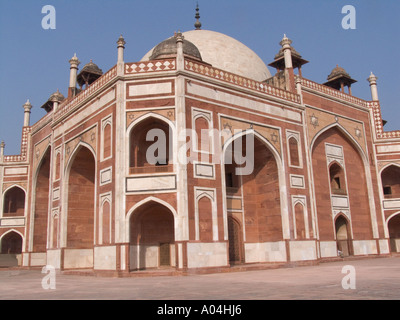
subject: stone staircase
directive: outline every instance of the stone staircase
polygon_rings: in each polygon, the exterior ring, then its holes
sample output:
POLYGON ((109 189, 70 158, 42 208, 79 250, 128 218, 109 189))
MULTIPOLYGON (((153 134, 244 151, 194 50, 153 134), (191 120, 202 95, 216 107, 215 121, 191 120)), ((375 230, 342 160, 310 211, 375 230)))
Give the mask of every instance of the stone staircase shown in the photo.
POLYGON ((12 254, 0 254, 0 268, 5 268, 18 267, 20 264, 20 256, 22 255, 12 254))

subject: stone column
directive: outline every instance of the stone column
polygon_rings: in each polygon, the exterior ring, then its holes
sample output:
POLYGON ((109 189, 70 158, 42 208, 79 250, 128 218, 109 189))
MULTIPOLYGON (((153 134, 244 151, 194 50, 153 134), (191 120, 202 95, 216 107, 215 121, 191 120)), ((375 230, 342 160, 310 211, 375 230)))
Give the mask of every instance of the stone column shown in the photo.
POLYGON ((118 51, 118 63, 123 63, 124 61, 124 51, 126 42, 124 40, 123 36, 121 35, 118 40, 117 42, 118 46, 117 45, 118 51))
POLYGON ((80 62, 76 56, 76 54, 74 54, 74 56, 69 60, 70 66, 70 77, 69 84, 68 97, 72 97, 75 96, 76 92, 77 75, 78 67, 80 63, 80 62))
POLYGON ((291 45, 292 41, 285 36, 287 35, 284 35, 284 37, 280 43, 282 47, 284 55, 285 68, 284 72, 285 76, 285 80, 286 90, 294 92, 296 92, 296 89, 294 79, 294 74, 292 58, 291 45))
POLYGON ((28 99, 26 103, 23 105, 24 111, 24 125, 22 126, 26 127, 29 126, 30 122, 30 115, 32 106, 28 99))
POLYGON ((4 154, 5 144, 3 140, 0 145, 0 162, 3 162, 4 154))
POLYGON ((184 70, 184 62, 183 47, 183 43, 184 37, 180 31, 175 35, 177 46, 177 70, 184 70))
POLYGON ((189 239, 189 233, 188 202, 187 175, 186 138, 186 116, 185 93, 185 79, 179 72, 184 71, 183 43, 184 37, 179 31, 175 36, 177 45, 177 69, 178 73, 176 79, 176 91, 175 95, 176 117, 176 124, 173 147, 174 149, 174 170, 177 175, 177 218, 175 222, 175 237, 177 261, 177 269, 185 269, 187 266, 187 242, 189 239))
POLYGON ((296 90, 297 94, 299 95, 301 100, 301 104, 303 104, 303 98, 302 93, 301 80, 300 76, 295 76, 295 80, 296 90))
POLYGON ((373 101, 377 101, 380 99, 378 99, 377 82, 377 78, 371 71, 371 74, 367 80, 369 81, 370 85, 372 99, 373 101))
POLYGON ((291 53, 291 45, 292 41, 286 37, 286 33, 284 36, 284 37, 280 43, 283 49, 284 55, 285 64, 285 68, 293 68, 291 53))

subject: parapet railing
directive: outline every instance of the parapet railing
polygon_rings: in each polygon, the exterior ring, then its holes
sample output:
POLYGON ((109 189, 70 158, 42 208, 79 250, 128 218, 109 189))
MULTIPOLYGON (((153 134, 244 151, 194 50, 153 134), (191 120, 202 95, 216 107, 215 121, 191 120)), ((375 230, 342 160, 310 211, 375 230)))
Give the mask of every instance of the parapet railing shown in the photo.
POLYGON ((188 60, 185 60, 185 70, 191 71, 208 77, 220 80, 259 92, 265 93, 272 96, 292 102, 297 103, 301 103, 300 96, 294 93, 260 82, 218 69, 208 65, 188 60))
POLYGON ((22 162, 27 160, 28 145, 28 141, 29 135, 32 129, 31 127, 23 127, 22 133, 21 150, 21 151, 20 155, 7 155, 3 157, 3 161, 4 163, 17 162, 22 162))
POLYGON ((355 105, 366 108, 372 111, 373 120, 375 127, 376 138, 381 139, 400 138, 400 130, 384 132, 383 124, 380 105, 378 101, 367 101, 342 92, 321 84, 312 81, 307 79, 301 78, 301 82, 302 86, 322 93, 339 99, 343 101, 349 102, 355 105))
POLYGON ((328 95, 354 104, 365 108, 367 107, 367 101, 364 100, 345 93, 340 91, 321 84, 315 82, 304 78, 300 78, 301 80, 301 85, 307 88, 312 89, 317 91, 328 95))
POLYGON ((384 129, 383 122, 380 105, 378 101, 369 101, 367 102, 367 106, 372 112, 373 122, 375 126, 375 129, 376 137, 380 139, 385 139, 400 138, 400 130, 390 131, 385 132, 384 129))

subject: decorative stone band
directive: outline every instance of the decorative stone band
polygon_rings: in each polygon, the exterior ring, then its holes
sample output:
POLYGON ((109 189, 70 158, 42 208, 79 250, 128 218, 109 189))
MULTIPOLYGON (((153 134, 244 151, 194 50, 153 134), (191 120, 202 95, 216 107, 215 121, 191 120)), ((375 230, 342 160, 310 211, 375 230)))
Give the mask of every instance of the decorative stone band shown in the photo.
POLYGON ((268 85, 267 84, 250 79, 237 75, 203 64, 196 62, 185 60, 185 70, 191 71, 197 73, 216 79, 231 83, 242 87, 271 95, 278 98, 290 101, 296 103, 301 103, 300 96, 285 90, 268 85))
POLYGON ((4 156, 3 161, 4 163, 17 162, 23 162, 27 160, 28 142, 29 135, 31 131, 31 127, 23 127, 22 135, 21 148, 21 154, 19 155, 14 155, 4 156))
POLYGON ((338 90, 329 87, 312 81, 304 78, 300 78, 302 86, 316 91, 339 99, 344 101, 349 102, 362 107, 366 108, 367 106, 367 101, 342 92, 338 90))
POLYGON ((176 68, 176 63, 175 59, 167 59, 165 60, 159 60, 147 61, 135 63, 126 63, 125 66, 125 74, 129 74, 146 73, 151 72, 168 71, 175 70, 176 68))
POLYGON ((381 110, 380 105, 378 101, 370 101, 372 102, 367 102, 367 105, 370 110, 372 110, 373 121, 375 126, 376 137, 379 139, 387 139, 400 138, 400 130, 394 131, 384 132, 383 129, 383 122, 381 114, 381 110))

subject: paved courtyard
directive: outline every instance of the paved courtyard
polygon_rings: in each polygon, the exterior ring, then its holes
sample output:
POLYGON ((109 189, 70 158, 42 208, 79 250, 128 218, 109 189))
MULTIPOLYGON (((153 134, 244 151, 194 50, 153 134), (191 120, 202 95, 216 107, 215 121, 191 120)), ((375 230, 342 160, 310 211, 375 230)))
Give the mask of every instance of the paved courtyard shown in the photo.
POLYGON ((0 269, 0 299, 4 300, 23 299, 46 299, 67 300, 71 299, 116 300, 232 300, 284 300, 291 299, 300 300, 307 299, 322 300, 329 299, 352 300, 356 299, 393 300, 400 300, 400 257, 386 257, 325 263, 315 266, 309 266, 264 270, 201 275, 128 278, 112 278, 69 275, 56 273, 54 280, 55 289, 43 289, 42 282, 48 287, 51 283, 44 273, 39 270, 32 270, 0 269), (343 269, 347 265, 352 267, 343 269), (349 289, 344 289, 343 285, 349 289))

